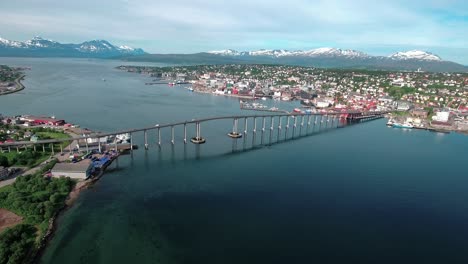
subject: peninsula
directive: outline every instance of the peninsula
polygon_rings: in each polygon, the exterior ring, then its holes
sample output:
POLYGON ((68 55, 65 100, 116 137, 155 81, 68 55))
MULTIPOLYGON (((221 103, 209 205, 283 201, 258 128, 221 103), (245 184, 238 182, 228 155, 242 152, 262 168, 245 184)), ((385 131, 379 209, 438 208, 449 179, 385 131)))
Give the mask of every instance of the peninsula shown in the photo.
POLYGON ((14 68, 4 65, 0 65, 0 96, 8 94, 17 92, 22 90, 25 88, 23 84, 21 82, 24 78, 25 75, 21 71, 25 69, 23 68, 14 68))

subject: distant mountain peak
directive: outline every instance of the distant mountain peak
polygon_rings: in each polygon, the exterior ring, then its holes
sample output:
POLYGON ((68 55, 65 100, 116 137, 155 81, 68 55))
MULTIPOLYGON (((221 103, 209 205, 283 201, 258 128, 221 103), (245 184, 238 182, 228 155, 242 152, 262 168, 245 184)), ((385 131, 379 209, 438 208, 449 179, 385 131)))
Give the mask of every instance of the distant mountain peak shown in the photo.
POLYGON ((442 60, 439 56, 432 53, 426 51, 416 50, 409 50, 411 51, 399 52, 395 53, 389 56, 389 57, 393 59, 406 60, 410 59, 423 60, 438 61, 442 61, 442 60))

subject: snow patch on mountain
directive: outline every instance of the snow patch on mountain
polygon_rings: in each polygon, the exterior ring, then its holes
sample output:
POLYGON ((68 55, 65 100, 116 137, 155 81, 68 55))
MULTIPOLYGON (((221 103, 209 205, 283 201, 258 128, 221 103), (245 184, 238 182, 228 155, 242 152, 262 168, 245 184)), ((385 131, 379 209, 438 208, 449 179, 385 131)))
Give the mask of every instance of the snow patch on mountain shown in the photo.
POLYGON ((442 59, 438 56, 429 52, 417 50, 413 50, 409 51, 403 52, 398 52, 389 56, 389 58, 393 59, 404 60, 413 59, 422 60, 441 61, 442 59))
POLYGON ((225 49, 227 50, 220 50, 208 51, 208 53, 213 54, 227 56, 237 56, 241 54, 238 51, 230 49, 225 49))

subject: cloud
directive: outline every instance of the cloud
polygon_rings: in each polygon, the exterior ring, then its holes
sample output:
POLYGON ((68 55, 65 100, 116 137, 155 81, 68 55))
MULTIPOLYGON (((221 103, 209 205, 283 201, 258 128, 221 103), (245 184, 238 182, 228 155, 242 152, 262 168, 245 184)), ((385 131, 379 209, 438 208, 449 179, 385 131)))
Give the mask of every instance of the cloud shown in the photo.
POLYGON ((468 4, 463 1, 451 0, 380 1, 362 0, 291 0, 287 1, 271 0, 239 0, 235 1, 191 0, 154 1, 146 0, 110 0, 52 1, 18 0, 16 1, 3 1, 0 5, 0 21, 1 35, 8 38, 24 40, 38 34, 61 41, 73 42, 100 38, 123 44, 128 44, 141 47, 152 52, 193 52, 224 48, 245 49, 268 48, 295 48, 306 49, 325 45, 346 48, 352 46, 362 50, 388 46, 409 47, 435 47, 439 50, 462 49, 468 45, 468 37, 465 32, 468 27, 468 4))

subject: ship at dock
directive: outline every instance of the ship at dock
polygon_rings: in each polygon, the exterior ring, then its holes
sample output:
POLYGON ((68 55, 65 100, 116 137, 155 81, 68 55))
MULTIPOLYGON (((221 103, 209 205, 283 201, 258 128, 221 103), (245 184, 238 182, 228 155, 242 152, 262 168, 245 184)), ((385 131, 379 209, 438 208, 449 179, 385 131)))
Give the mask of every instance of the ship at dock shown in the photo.
POLYGON ((392 124, 392 127, 395 128, 403 128, 412 129, 414 126, 410 123, 398 123, 396 122, 392 124))

